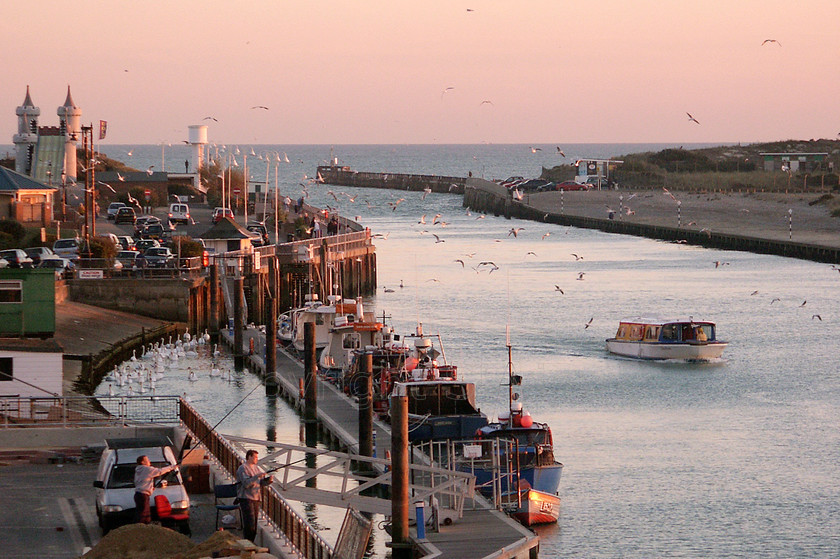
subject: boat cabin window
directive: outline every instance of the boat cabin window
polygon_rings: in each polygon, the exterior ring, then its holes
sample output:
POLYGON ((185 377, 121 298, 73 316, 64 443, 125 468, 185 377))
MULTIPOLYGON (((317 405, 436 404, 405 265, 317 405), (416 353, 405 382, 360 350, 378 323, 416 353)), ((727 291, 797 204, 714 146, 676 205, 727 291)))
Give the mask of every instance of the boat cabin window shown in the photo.
POLYGON ((661 327, 661 341, 679 341, 679 332, 675 324, 667 324, 661 327))
POLYGON ((622 323, 619 327, 615 337, 619 339, 622 339, 627 337, 628 326, 622 323))
POLYGON ((420 384, 409 387, 409 412, 418 415, 458 415, 478 413, 471 401, 471 395, 464 384, 458 383, 436 383, 434 384, 420 384))
POLYGON ((355 333, 349 334, 344 334, 342 346, 345 349, 359 349, 361 342, 359 335, 355 333))
POLYGON ((650 325, 646 327, 644 339, 647 340, 658 340, 660 331, 660 327, 650 325))
POLYGON ((629 339, 634 340, 642 340, 643 326, 641 325, 632 325, 630 329, 629 339))
POLYGON ((323 314, 319 313, 315 315, 315 324, 317 325, 321 325, 325 324, 323 314))

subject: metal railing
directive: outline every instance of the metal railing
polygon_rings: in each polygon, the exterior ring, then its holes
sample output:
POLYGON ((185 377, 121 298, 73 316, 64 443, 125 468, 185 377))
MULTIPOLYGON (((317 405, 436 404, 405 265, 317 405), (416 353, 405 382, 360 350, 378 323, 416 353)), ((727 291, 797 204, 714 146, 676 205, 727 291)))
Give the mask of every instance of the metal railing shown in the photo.
MULTIPOLYGON (((273 527, 283 533, 290 544, 295 547, 299 554, 306 559, 331 559, 333 555, 332 548, 303 517, 294 510, 273 487, 263 487, 261 506, 262 510, 273 527)), ((206 420, 191 406, 181 399, 179 411, 181 421, 208 450, 232 477, 240 465, 245 461, 232 444, 218 434, 206 420)))
POLYGON ((121 425, 131 423, 147 423, 170 424, 178 422, 178 396, 122 396, 24 397, 0 397, 0 428, 30 427, 34 426, 43 427, 92 426, 121 425))

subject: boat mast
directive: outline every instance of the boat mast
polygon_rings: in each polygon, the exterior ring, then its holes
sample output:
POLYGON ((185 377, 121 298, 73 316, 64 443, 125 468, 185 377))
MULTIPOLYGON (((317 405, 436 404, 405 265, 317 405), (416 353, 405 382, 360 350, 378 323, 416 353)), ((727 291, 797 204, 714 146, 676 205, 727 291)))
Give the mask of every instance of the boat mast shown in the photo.
POLYGON ((512 361, 512 349, 508 338, 507 345, 508 354, 509 384, 508 382, 509 390, 509 427, 513 427, 513 409, 514 395, 513 390, 514 382, 513 384, 512 361))

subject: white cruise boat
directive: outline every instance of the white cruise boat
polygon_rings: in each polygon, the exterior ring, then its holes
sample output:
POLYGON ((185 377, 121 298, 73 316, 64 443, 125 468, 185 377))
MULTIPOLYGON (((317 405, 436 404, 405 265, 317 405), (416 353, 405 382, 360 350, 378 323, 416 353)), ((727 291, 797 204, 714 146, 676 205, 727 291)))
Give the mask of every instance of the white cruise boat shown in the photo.
POLYGON ((640 317, 622 320, 615 336, 606 340, 606 349, 613 354, 642 359, 659 360, 671 359, 703 361, 720 358, 728 343, 717 339, 715 323, 707 321, 697 321, 692 318, 667 320, 640 317))

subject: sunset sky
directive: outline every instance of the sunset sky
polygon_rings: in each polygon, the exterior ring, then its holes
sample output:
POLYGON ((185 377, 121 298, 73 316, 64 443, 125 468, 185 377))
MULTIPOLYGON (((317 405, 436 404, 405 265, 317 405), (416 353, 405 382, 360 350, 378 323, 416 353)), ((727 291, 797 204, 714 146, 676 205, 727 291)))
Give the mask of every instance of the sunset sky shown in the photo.
POLYGON ((189 124, 210 124, 209 137, 214 142, 308 144, 409 143, 753 142, 788 139, 840 138, 840 0, 729 0, 451 1, 395 2, 148 0, 142 2, 34 0, 4 3, 1 41, 5 64, 0 94, 0 144, 10 144, 18 122, 14 112, 29 85, 43 125, 57 125, 56 108, 64 102, 68 83, 85 122, 109 121, 108 144, 181 142, 189 124), (701 123, 689 122, 688 111, 701 123))

